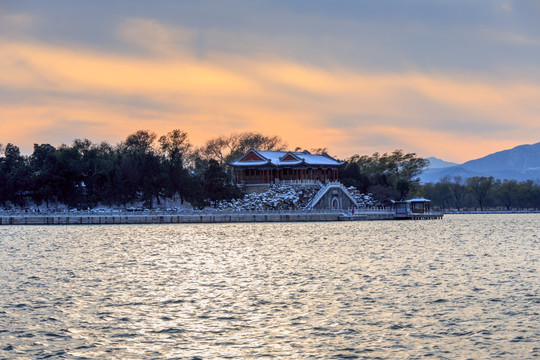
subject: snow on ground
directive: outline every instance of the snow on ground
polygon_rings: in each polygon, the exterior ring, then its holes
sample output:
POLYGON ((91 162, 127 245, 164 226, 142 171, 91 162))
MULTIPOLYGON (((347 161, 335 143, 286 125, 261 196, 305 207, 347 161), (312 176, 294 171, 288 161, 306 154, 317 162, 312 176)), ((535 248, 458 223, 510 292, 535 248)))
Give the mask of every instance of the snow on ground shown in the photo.
POLYGON ((246 194, 244 198, 220 203, 217 209, 225 210, 242 211, 275 210, 298 210, 304 208, 320 189, 319 187, 309 186, 295 186, 279 184, 280 185, 273 185, 268 191, 259 194, 255 193, 246 194))
MULTIPOLYGON (((219 203, 217 209, 218 211, 260 211, 303 210, 314 197, 321 188, 321 186, 308 185, 296 185, 278 184, 272 186, 269 190, 263 193, 254 193, 246 194, 243 198, 219 203)), ((141 202, 126 208, 114 208, 105 206, 101 206, 91 209, 83 210, 69 209, 63 205, 56 209, 48 209, 44 206, 35 206, 27 209, 17 210, 9 210, 0 208, 0 214, 11 213, 15 212, 22 213, 71 213, 86 212, 94 214, 135 213, 133 214, 152 211, 149 209, 144 209, 141 202)), ((380 206, 373 198, 371 194, 363 194, 354 187, 349 187, 348 190, 361 208, 380 206)), ((192 210, 192 206, 188 203, 181 204, 178 199, 175 201, 169 199, 163 202, 157 207, 160 211, 173 212, 186 212, 192 210)), ((212 207, 208 209, 213 211, 217 210, 212 207)))
POLYGON ((348 190, 356 201, 359 207, 359 208, 363 208, 376 206, 380 206, 383 204, 378 203, 375 199, 374 201, 372 194, 364 194, 359 191, 354 187, 352 186, 347 188, 348 190))
MULTIPOLYGON (((218 205, 218 210, 233 211, 257 211, 280 210, 301 210, 305 208, 321 188, 317 186, 303 186, 278 184, 272 186, 269 190, 263 193, 254 193, 246 194, 243 198, 230 201, 222 202, 218 205)), ((348 189, 358 203, 360 207, 368 207, 377 205, 373 198, 369 195, 362 194, 353 187, 348 189)))

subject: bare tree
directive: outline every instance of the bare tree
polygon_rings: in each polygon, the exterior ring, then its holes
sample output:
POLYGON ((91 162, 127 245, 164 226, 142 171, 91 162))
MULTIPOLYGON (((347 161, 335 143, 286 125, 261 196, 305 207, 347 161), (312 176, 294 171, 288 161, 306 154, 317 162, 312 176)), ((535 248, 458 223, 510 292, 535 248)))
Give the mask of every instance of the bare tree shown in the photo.
POLYGON ((234 133, 228 136, 222 136, 209 140, 203 148, 198 149, 198 156, 205 160, 217 160, 222 166, 232 161, 252 148, 259 150, 277 150, 281 151, 285 150, 287 146, 279 136, 268 136, 255 132, 244 132, 242 133, 234 133))

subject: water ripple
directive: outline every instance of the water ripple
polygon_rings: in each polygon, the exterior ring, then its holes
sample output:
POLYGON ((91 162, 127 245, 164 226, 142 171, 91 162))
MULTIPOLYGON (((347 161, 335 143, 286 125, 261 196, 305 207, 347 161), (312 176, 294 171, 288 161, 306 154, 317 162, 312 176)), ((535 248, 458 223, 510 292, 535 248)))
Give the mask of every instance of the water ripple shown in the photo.
POLYGON ((370 359, 437 358, 513 359, 540 357, 540 298, 539 259, 540 215, 455 215, 439 221, 395 222, 180 225, 33 227, 10 226, 3 229, 0 241, 0 358, 152 359, 156 358, 199 359, 232 358, 370 359))

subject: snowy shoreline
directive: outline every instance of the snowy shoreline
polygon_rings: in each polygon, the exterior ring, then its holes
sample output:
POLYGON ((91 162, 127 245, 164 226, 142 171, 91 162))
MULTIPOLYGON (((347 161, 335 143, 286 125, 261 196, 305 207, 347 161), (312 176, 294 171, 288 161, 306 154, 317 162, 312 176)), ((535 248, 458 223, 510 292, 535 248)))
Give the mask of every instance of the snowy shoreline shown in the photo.
MULTIPOLYGON (((284 209, 276 210, 252 210, 224 208, 208 208, 201 210, 160 210, 138 209, 131 210, 130 209, 109 209, 79 210, 52 210, 54 209, 35 211, 11 210, 0 210, 0 217, 36 217, 45 216, 68 217, 95 216, 181 216, 202 216, 237 215, 241 215, 245 216, 256 215, 295 214, 348 214, 352 215, 352 209, 320 210, 292 209, 288 210, 284 209)), ((446 215, 502 214, 540 214, 540 210, 479 210, 477 211, 443 211, 442 213, 446 215)), ((353 209, 355 214, 378 213, 382 213, 393 212, 392 208, 377 206, 353 209)))
POLYGON ((266 212, 247 212, 226 213, 221 212, 205 213, 196 213, 176 215, 143 214, 93 215, 60 214, 48 215, 36 215, 0 216, 0 225, 94 225, 117 224, 178 224, 201 223, 241 223, 266 222, 319 222, 323 221, 380 220, 392 218, 389 213, 379 213, 375 212, 370 216, 358 214, 345 214, 341 211, 313 211, 309 212, 292 211, 266 212))

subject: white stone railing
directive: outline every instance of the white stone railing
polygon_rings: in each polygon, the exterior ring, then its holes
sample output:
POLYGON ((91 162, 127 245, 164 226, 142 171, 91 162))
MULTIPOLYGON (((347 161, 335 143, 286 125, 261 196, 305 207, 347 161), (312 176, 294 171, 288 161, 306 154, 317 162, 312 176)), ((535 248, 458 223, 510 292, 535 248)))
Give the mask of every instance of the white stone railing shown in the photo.
POLYGON ((305 210, 309 210, 313 208, 313 204, 316 204, 322 197, 326 192, 329 186, 329 184, 326 184, 326 185, 322 187, 308 203, 304 208, 305 210))
POLYGON ((356 204, 356 201, 352 196, 349 191, 341 182, 337 181, 331 181, 326 183, 306 206, 305 209, 310 209, 316 204, 317 204, 330 188, 337 187, 341 188, 344 193, 344 194, 348 194, 349 198, 356 204))
POLYGON ((0 211, 0 217, 19 216, 61 216, 120 216, 143 215, 151 216, 170 215, 185 215, 240 214, 284 214, 307 213, 325 214, 328 213, 343 213, 345 210, 337 209, 297 209, 291 210, 261 209, 255 210, 206 208, 202 210, 193 210, 189 209, 175 210, 148 210, 134 211, 116 210, 94 211, 88 211, 84 210, 78 211, 53 211, 53 210, 37 212, 11 211, 0 211))
POLYGON ((322 185, 322 183, 318 180, 311 180, 307 179, 299 180, 282 180, 276 179, 274 184, 294 185, 322 185))
POLYGON ((359 208, 355 209, 354 214, 363 214, 382 213, 394 213, 394 209, 391 207, 362 207, 364 208, 359 208))

